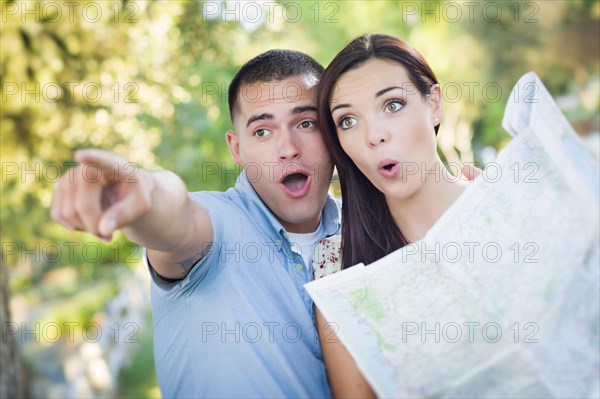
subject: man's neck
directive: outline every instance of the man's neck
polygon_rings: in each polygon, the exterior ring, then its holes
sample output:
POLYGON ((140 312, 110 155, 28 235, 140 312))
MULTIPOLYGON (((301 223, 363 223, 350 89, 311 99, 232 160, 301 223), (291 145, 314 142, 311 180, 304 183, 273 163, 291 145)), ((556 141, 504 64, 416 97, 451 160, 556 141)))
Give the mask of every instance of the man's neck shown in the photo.
POLYGON ((297 223, 290 223, 285 221, 281 219, 277 216, 276 217, 285 229, 287 232, 294 233, 311 233, 315 232, 318 228, 320 222, 321 216, 320 213, 317 217, 312 219, 305 222, 297 223))

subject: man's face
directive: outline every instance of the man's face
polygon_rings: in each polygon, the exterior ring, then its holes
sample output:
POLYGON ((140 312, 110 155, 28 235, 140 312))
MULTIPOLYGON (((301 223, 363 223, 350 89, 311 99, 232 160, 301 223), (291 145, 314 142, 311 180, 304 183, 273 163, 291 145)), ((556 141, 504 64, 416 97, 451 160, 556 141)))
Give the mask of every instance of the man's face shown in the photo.
POLYGON ((239 107, 234 119, 235 132, 227 131, 227 141, 235 162, 244 168, 252 185, 260 197, 286 229, 291 232, 304 233, 315 231, 318 226, 320 216, 326 200, 333 168, 331 160, 316 122, 316 88, 313 79, 302 76, 297 76, 278 81, 253 83, 241 86, 238 101, 239 107))

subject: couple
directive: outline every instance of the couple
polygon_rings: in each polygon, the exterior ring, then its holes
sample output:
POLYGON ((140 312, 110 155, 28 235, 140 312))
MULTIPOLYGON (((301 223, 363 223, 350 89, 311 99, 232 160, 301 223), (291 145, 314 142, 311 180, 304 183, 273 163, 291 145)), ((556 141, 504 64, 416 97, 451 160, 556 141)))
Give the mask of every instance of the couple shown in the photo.
POLYGON ((229 88, 229 110, 235 130, 225 134, 234 161, 244 168, 235 187, 223 192, 189 192, 181 179, 172 172, 139 170, 131 180, 127 161, 114 153, 98 150, 82 150, 74 154, 80 165, 57 183, 51 217, 72 229, 87 231, 109 241, 115 229, 121 228, 130 239, 145 247, 152 284, 155 364, 164 397, 323 397, 373 394, 340 343, 318 343, 315 317, 321 330, 328 328, 302 286, 313 279, 312 254, 321 239, 342 233, 341 265, 345 268, 360 262, 368 264, 412 241, 419 240, 466 187, 464 181, 451 183, 434 179, 421 181, 421 173, 405 177, 401 164, 410 162, 428 169, 442 164, 436 152, 435 135, 443 114, 442 101, 437 80, 422 56, 404 41, 386 35, 365 35, 354 40, 335 57, 327 70, 305 54, 277 49, 255 57, 239 69, 229 88), (327 193, 335 163, 342 186, 343 206, 327 193), (86 181, 82 168, 92 165, 103 170, 102 180, 86 181))

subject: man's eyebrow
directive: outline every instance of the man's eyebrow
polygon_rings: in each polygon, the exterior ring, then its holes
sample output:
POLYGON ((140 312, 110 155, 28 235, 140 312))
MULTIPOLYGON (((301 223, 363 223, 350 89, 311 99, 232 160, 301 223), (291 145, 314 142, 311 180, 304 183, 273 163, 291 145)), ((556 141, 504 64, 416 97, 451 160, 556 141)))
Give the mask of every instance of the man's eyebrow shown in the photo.
POLYGON ((384 94, 392 90, 397 89, 404 90, 404 88, 396 86, 390 86, 392 87, 388 87, 381 90, 376 93, 375 94, 375 98, 379 97, 384 94))
POLYGON ((252 123, 258 120, 269 120, 274 119, 274 118, 273 114, 267 113, 263 113, 261 114, 252 116, 248 119, 246 127, 247 127, 252 123))
POLYGON ((316 106, 308 105, 306 106, 302 106, 294 107, 291 112, 291 114, 300 114, 307 111, 312 111, 317 112, 317 110, 316 106))

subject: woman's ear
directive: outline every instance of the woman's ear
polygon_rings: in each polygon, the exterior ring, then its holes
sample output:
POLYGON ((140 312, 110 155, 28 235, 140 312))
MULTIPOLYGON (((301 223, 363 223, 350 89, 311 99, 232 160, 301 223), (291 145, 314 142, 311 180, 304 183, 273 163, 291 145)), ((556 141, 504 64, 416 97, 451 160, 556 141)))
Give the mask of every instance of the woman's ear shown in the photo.
POLYGON ((432 118, 434 122, 434 126, 437 126, 443 117, 443 101, 441 91, 439 84, 435 84, 431 86, 430 91, 428 97, 428 101, 432 108, 432 118))

